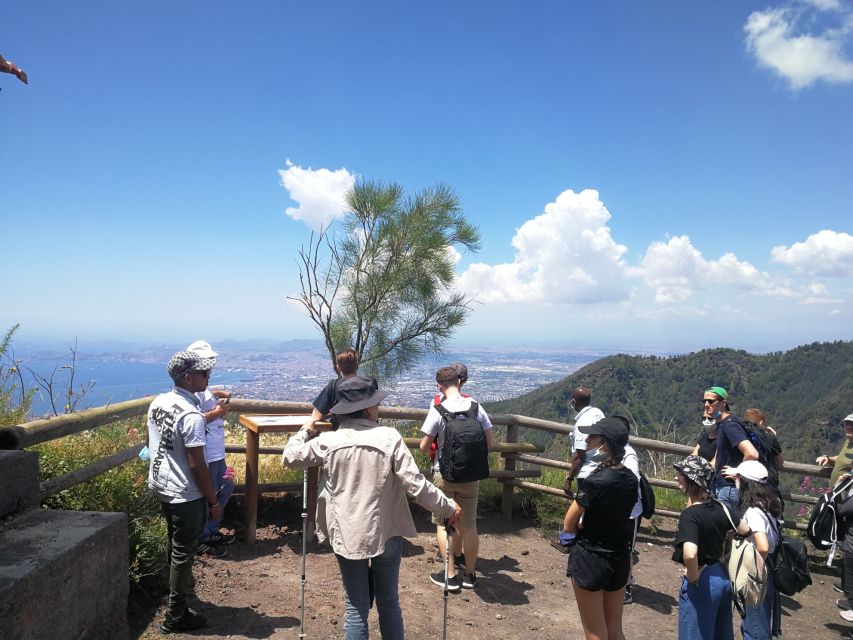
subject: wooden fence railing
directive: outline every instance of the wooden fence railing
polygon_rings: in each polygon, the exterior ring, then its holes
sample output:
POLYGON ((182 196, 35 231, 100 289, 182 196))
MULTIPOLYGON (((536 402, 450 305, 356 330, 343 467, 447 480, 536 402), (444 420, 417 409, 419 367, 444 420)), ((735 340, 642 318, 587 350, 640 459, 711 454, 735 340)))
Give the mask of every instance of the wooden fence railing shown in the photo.
MULTIPOLYGON (((505 518, 511 518, 514 488, 536 491, 568 500, 561 489, 521 479, 540 476, 539 468, 544 467, 568 470, 568 462, 539 456, 542 450, 533 444, 520 441, 521 429, 530 429, 570 436, 573 429, 572 425, 514 414, 491 415, 492 424, 506 426, 505 443, 497 443, 496 451, 501 455, 504 469, 494 469, 491 475, 502 484, 502 512, 505 518), (518 468, 519 462, 527 468, 518 468)), ((145 414, 152 399, 148 397, 52 418, 42 419, 0 430, 0 449, 21 449, 126 419, 145 414)), ((135 458, 142 445, 136 445, 69 473, 44 481, 41 486, 41 499, 87 481, 135 458)), ((231 414, 309 414, 313 408, 310 403, 245 399, 234 398, 230 404, 231 414)), ((691 446, 631 436, 630 443, 637 449, 681 456, 691 453, 691 446)), ((380 407, 380 419, 421 421, 426 417, 427 409, 397 407, 380 407)), ((831 470, 813 465, 786 461, 780 472, 829 478, 831 470)), ((786 502, 814 504, 818 498, 798 494, 782 493, 786 502)), ((674 481, 658 478, 648 478, 651 485, 676 490, 677 485, 674 481)), ((261 490, 280 491, 297 487, 297 485, 261 485, 261 490)), ((262 447, 258 453, 281 455, 282 447, 262 447)), ((658 509, 655 514, 666 517, 679 517, 679 511, 658 509)), ((233 453, 245 453, 245 445, 228 444, 226 450, 233 453)), ((407 438, 406 443, 413 448, 417 448, 418 438, 407 438)), ((803 529, 800 523, 787 523, 787 527, 803 529)))

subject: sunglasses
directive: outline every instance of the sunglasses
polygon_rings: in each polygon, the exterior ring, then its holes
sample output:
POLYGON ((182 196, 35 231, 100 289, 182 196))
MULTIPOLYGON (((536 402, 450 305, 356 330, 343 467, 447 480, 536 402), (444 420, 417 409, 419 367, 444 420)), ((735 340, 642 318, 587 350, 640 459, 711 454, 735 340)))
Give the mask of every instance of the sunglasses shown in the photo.
POLYGON ((715 404, 721 401, 720 399, 704 399, 703 397, 702 402, 704 404, 715 404))
POLYGON ((206 378, 209 379, 211 374, 211 370, 199 370, 195 371, 191 371, 187 373, 192 374, 197 374, 202 375, 206 378))

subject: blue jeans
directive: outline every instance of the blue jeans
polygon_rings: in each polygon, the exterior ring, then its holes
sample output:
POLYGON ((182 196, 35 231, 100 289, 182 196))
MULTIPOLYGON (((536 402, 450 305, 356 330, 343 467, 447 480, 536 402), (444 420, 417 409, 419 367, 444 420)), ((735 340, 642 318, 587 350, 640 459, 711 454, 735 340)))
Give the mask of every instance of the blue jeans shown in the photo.
POLYGON ((386 541, 384 553, 369 560, 352 560, 336 555, 340 569, 344 590, 345 609, 344 624, 345 640, 368 640, 369 593, 368 566, 372 567, 374 578, 376 603, 382 640, 404 640, 404 630, 402 614, 399 604, 398 587, 402 545, 402 537, 395 537, 386 541))
MULTIPOLYGON (((226 460, 222 459, 208 463, 211 480, 214 488, 217 492, 218 502, 221 507, 221 513, 224 514, 225 508, 234 490, 234 485, 232 480, 222 480, 227 468, 226 460)), ((208 512, 208 518, 199 540, 201 542, 207 543, 211 535, 219 532, 219 527, 222 520, 210 520, 208 512)))
POLYGON ((745 617, 741 624, 741 629, 744 640, 771 640, 774 605, 777 599, 777 595, 772 576, 768 574, 768 586, 765 598, 759 605, 752 607, 749 606, 745 607, 745 617))
MULTIPOLYGON (((734 513, 740 513, 739 504, 739 490, 733 485, 718 485, 715 490, 715 494, 717 499, 725 504, 734 518, 734 513)), ((738 521, 735 521, 735 525, 737 525, 738 521)))
POLYGON ((733 640, 731 587, 728 575, 720 563, 707 566, 700 574, 698 586, 692 586, 683 577, 679 599, 678 640, 733 640))

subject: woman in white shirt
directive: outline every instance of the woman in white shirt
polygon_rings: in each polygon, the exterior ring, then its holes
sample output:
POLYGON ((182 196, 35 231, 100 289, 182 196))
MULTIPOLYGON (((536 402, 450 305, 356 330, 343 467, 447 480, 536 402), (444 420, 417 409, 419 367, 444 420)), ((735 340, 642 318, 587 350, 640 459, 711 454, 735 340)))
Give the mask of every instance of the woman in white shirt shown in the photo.
MULTIPOLYGON (((730 470, 736 475, 736 484, 740 493, 739 507, 743 513, 743 517, 752 531, 753 543, 763 560, 775 552, 778 541, 778 520, 781 516, 781 503, 771 487, 767 484, 768 472, 765 466, 756 460, 747 460, 730 470)), ((781 608, 780 598, 773 582, 772 576, 768 571, 768 586, 765 598, 759 605, 745 607, 745 617, 740 625, 744 640, 768 640, 780 634, 781 608)))

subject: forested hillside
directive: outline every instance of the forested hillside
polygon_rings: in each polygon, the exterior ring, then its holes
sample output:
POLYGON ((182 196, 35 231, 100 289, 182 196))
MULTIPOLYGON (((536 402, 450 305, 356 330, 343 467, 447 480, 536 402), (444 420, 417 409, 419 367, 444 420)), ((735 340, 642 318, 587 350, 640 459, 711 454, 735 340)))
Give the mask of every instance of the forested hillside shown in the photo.
MULTIPOLYGON (((756 355, 737 350, 719 348, 673 357, 614 355, 595 361, 564 379, 514 399, 488 405, 490 412, 520 414, 561 421, 574 419, 569 403, 571 390, 581 384, 593 390, 593 403, 609 415, 618 414, 630 417, 642 436, 685 442, 691 441, 701 428, 702 396, 704 389, 714 385, 726 387, 734 414, 754 406, 762 409, 768 417, 768 423, 776 428, 788 459, 805 462, 813 460, 817 453, 836 452, 841 440, 840 420, 853 411, 853 342, 815 343, 784 352, 756 355)), ((526 434, 526 439, 549 446, 553 437, 539 432, 526 434)))

